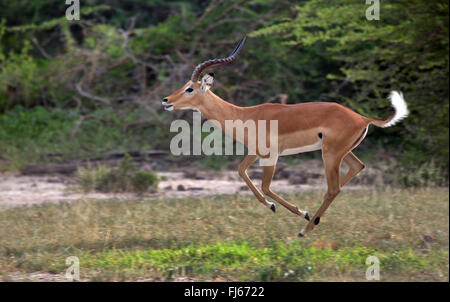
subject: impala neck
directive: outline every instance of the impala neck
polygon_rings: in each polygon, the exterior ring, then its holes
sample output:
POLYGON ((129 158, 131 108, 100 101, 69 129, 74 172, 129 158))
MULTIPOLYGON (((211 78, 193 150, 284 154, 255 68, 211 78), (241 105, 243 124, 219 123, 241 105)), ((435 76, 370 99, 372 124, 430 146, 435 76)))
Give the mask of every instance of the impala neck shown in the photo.
POLYGON ((204 95, 204 99, 198 107, 199 110, 204 117, 209 120, 214 120, 218 121, 223 129, 225 125, 225 120, 241 120, 245 121, 244 114, 244 108, 232 104, 227 102, 219 97, 209 90, 207 90, 204 95))

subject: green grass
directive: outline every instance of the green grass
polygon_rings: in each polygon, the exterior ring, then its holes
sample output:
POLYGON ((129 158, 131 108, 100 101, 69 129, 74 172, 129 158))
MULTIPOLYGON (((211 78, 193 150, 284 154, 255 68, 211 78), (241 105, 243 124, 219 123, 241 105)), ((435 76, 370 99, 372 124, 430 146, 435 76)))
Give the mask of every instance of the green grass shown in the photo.
POLYGON ((100 268, 106 271, 120 272, 130 275, 143 275, 154 270, 156 274, 161 276, 166 280, 179 276, 207 276, 207 278, 215 278, 219 276, 229 279, 265 281, 287 281, 320 280, 330 273, 334 275, 343 274, 350 278, 363 280, 366 267, 366 257, 371 256, 377 256, 382 264, 381 271, 402 280, 402 274, 413 271, 420 272, 444 263, 448 260, 448 251, 433 251, 429 254, 422 254, 412 251, 386 252, 364 247, 343 247, 335 250, 328 248, 320 248, 313 246, 303 246, 297 242, 290 244, 277 243, 269 248, 253 248, 246 241, 239 243, 217 243, 213 245, 191 246, 178 249, 145 250, 131 251, 113 250, 92 255, 88 254, 82 255, 80 260, 84 268, 96 270, 100 268))
POLYGON ((58 109, 48 110, 43 107, 37 107, 33 109, 27 109, 20 106, 12 110, 0 115, 0 141, 1 159, 7 160, 4 164, 0 162, 0 169, 16 170, 29 163, 62 162, 74 160, 94 158, 111 151, 136 151, 153 149, 162 139, 167 140, 162 131, 155 131, 155 125, 142 125, 137 127, 126 126, 137 121, 144 121, 149 119, 147 113, 137 108, 125 108, 119 112, 112 108, 103 108, 90 111, 85 119, 81 120, 83 114, 74 109, 58 109))
MULTIPOLYGON (((448 281, 449 201, 447 189, 400 190, 387 188, 382 190, 343 191, 332 205, 317 227, 306 238, 299 239, 295 236, 307 222, 279 206, 276 214, 263 207, 251 196, 220 196, 197 199, 189 198, 180 200, 80 201, 69 204, 45 205, 11 209, 0 212, 0 271, 4 273, 42 271, 63 274, 66 268, 65 259, 69 256, 77 256, 80 260, 80 273, 82 278, 101 281, 146 278, 153 280, 172 280, 180 276, 190 276, 197 280, 314 281, 365 281, 366 256, 377 256, 380 261, 380 281, 448 281)), ((286 197, 300 207, 311 212, 318 208, 323 192, 309 191, 286 197)))

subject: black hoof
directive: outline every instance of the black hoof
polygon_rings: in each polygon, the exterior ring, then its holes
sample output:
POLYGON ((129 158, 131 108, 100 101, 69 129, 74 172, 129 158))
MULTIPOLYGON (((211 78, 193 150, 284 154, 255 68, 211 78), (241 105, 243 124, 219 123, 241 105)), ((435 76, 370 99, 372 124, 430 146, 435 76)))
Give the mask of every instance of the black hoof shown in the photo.
POLYGON ((274 205, 273 203, 270 207, 270 208, 275 214, 276 210, 275 203, 274 205))
POLYGON ((307 221, 310 221, 310 217, 308 212, 307 211, 304 217, 307 221))
POLYGON ((300 236, 300 238, 305 236, 300 232, 298 235, 299 238, 300 236))

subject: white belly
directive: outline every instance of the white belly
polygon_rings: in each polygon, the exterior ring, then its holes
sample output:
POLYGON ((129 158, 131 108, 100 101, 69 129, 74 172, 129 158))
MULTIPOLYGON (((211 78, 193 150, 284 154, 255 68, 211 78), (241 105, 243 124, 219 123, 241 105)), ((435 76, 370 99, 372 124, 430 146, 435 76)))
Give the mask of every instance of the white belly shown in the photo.
POLYGON ((283 156, 295 154, 309 152, 318 150, 322 149, 322 140, 320 139, 315 143, 314 144, 300 147, 296 148, 285 149, 280 155, 281 156, 283 156))

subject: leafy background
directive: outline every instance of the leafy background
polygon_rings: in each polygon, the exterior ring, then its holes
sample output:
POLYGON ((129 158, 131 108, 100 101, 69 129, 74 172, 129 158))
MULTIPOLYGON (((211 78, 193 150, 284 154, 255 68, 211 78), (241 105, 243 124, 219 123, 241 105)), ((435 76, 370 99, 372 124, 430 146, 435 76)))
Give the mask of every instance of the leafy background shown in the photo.
MULTIPOLYGON (((350 107, 358 113, 375 118, 385 118, 393 112, 386 98, 390 90, 399 90, 403 92, 411 113, 409 117, 394 127, 386 129, 370 129, 368 138, 358 149, 364 160, 385 161, 404 174, 398 180, 403 185, 418 185, 429 179, 440 185, 448 185, 449 120, 448 83, 449 59, 448 2, 409 0, 381 3, 380 20, 369 21, 364 17, 367 6, 364 1, 345 0, 339 1, 308 0, 298 1, 250 0, 211 1, 113 0, 81 0, 81 21, 69 21, 65 19, 66 2, 53 0, 15 1, 0 0, 0 169, 20 169, 25 163, 63 161, 90 157, 110 151, 130 151, 168 148, 167 134, 172 117, 161 109, 160 100, 185 83, 196 64, 207 59, 227 55, 238 39, 247 34, 248 40, 236 63, 216 71, 215 93, 232 103, 244 106, 279 100, 282 93, 288 96, 287 103, 314 101, 334 101, 350 107)), ((189 112, 179 112, 176 117, 189 119, 189 112)))

